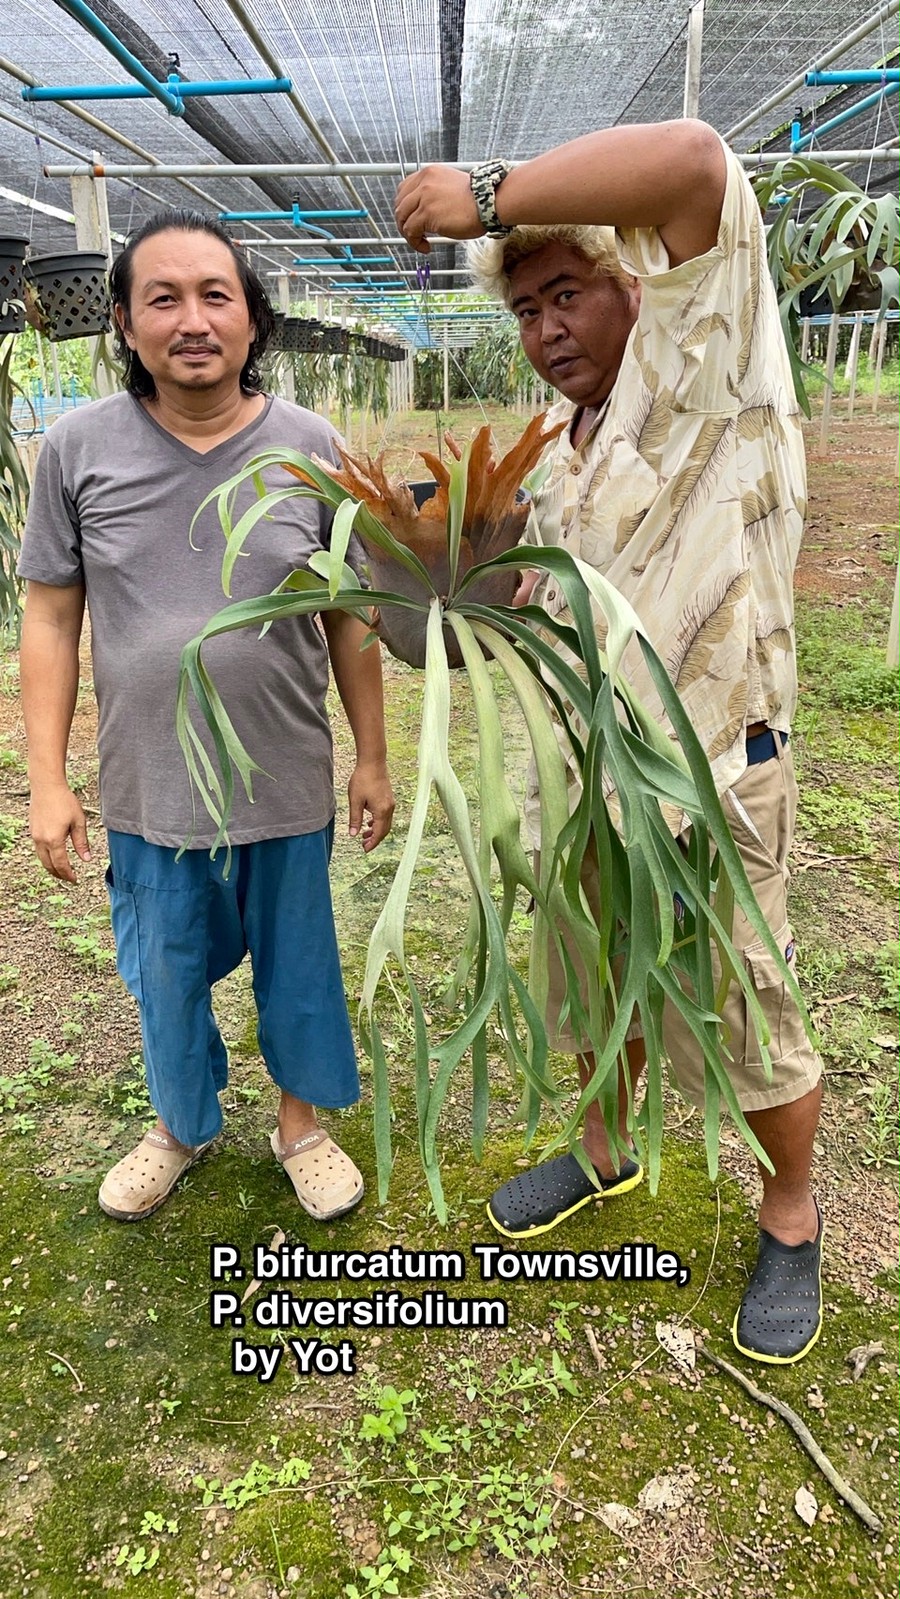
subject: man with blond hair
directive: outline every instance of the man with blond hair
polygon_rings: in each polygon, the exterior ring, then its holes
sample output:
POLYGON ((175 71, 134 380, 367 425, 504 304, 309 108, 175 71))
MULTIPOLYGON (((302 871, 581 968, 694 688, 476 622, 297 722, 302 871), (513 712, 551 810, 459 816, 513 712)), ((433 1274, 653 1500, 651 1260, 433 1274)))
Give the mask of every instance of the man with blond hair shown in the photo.
MULTIPOLYGON (((494 159, 466 172, 432 165, 404 180, 396 200, 397 221, 410 245, 427 252, 429 233, 469 240, 476 284, 507 304, 517 318, 523 350, 537 373, 564 396, 548 420, 569 422, 552 448, 550 475, 535 500, 540 542, 562 546, 603 573, 630 600, 673 679, 704 748, 756 896, 789 965, 795 957, 785 898, 797 793, 788 738, 797 695, 791 583, 805 514, 805 469, 800 423, 756 199, 738 162, 711 127, 687 120, 667 124, 617 127, 582 137, 518 166, 494 159)), ((821 1101, 820 1066, 790 995, 752 928, 737 914, 733 932, 771 1029, 772 1080, 766 1078, 737 984, 732 984, 725 1011, 737 1099, 774 1170, 762 1168, 759 1257, 733 1325, 736 1347, 755 1360, 790 1364, 808 1353, 821 1331, 821 1215, 810 1188, 810 1166, 821 1101)), ((598 1194, 621 1194, 641 1182, 641 1167, 609 1142, 597 1102, 586 1113, 582 1143, 597 1175, 593 1184, 570 1154, 516 1176, 493 1196, 487 1212, 498 1230, 518 1239, 545 1233, 598 1194)), ((682 1092, 696 1103, 704 1101, 704 1068, 692 1036, 677 1016, 667 1017, 665 1045, 682 1092)), ((582 1085, 594 1074, 594 1043, 558 1021, 565 984, 557 971, 547 1012, 553 1046, 576 1056, 582 1085)), ((643 1042, 634 1026, 626 1048, 632 1085, 620 1082, 620 1140, 625 1141, 629 1095, 644 1066, 643 1042)), ((662 712, 639 656, 628 656, 627 671, 641 699, 662 712)), ((566 605, 556 581, 543 578, 535 597, 554 616, 566 605)), ((586 860, 585 892, 603 891, 586 860)), ((522 603, 538 580, 531 573, 518 597, 522 603)))

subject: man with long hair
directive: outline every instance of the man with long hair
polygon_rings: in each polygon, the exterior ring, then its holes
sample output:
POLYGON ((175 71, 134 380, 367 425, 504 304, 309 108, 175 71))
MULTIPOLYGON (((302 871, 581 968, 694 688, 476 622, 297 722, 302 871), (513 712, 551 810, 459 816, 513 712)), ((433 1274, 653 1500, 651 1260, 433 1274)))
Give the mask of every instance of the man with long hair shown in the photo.
MULTIPOLYGON (((213 642, 208 657, 239 735, 251 744, 262 768, 252 804, 239 793, 229 829, 233 855, 228 877, 209 821, 197 817, 174 727, 180 651, 221 605, 222 537, 213 505, 196 514, 210 492, 265 449, 288 446, 337 461, 336 437, 325 420, 263 392, 259 366, 275 321, 259 278, 218 222, 195 212, 167 211, 153 217, 130 240, 111 270, 111 289, 126 390, 71 413, 53 426, 39 458, 18 571, 28 582, 21 651, 21 678, 29 757, 32 838, 44 868, 61 881, 76 881, 69 851, 90 860, 85 811, 66 780, 66 754, 78 687, 80 635, 87 604, 99 718, 100 796, 111 858, 107 876, 119 972, 139 1004, 148 1085, 158 1123, 106 1176, 98 1197, 104 1212, 126 1222, 152 1215, 219 1132, 228 1057, 211 1008, 211 986, 251 953, 260 1052, 281 1095, 271 1145, 308 1213, 325 1221, 354 1207, 364 1191, 360 1171, 319 1126, 316 1107, 341 1109, 359 1098, 357 1065, 342 983, 328 879, 335 810, 331 734, 325 706, 329 659, 354 737, 357 760, 349 784, 349 829, 369 851, 390 829, 393 803, 386 763, 380 659, 377 649, 360 652, 365 626, 345 613, 280 619, 261 640, 239 630, 213 642)), ((234 582, 235 598, 272 590, 330 541, 328 514, 311 499, 290 497, 259 522, 234 582)), ((264 474, 269 489, 288 486, 282 472, 264 474)), ((247 483, 236 512, 254 503, 255 488, 247 483)))

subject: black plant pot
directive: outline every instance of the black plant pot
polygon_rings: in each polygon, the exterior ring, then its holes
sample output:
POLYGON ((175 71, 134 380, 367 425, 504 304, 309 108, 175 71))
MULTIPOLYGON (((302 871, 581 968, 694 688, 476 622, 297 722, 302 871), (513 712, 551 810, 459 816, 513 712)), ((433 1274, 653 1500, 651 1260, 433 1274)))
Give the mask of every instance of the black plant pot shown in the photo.
POLYGON ((106 256, 99 252, 78 252, 31 258, 25 265, 25 275, 35 291, 39 311, 50 342, 58 342, 107 332, 111 328, 110 305, 107 279, 108 265, 106 256))
POLYGON ((0 237, 0 335, 24 331, 26 320, 25 316, 23 266, 28 240, 16 237, 0 237))

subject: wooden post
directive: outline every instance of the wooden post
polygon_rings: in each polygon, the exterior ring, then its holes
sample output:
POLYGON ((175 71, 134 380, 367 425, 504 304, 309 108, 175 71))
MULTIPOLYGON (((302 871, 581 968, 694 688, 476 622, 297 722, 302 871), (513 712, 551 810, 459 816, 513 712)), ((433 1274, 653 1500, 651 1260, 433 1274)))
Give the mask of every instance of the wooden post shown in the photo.
POLYGON ((822 421, 819 442, 819 453, 826 453, 830 428, 834 372, 835 368, 839 317, 832 313, 829 324, 825 377, 826 383, 823 399, 822 421))
POLYGON ((886 655, 886 662, 889 668, 896 668, 900 662, 900 651, 898 651, 898 612, 900 612, 900 566, 895 579, 895 587, 886 655))
POLYGON ((868 351, 868 358, 870 370, 874 359, 875 351, 880 329, 880 323, 877 314, 873 322, 868 351))
POLYGON ((808 316, 802 319, 800 360, 804 363, 808 362, 810 337, 810 320, 808 316))
POLYGON ((847 363, 847 376, 849 387, 848 420, 853 421, 858 369, 858 365, 862 328, 862 312, 856 312, 847 363))
POLYGON ((876 347, 874 383, 871 409, 873 414, 877 413, 878 407, 884 354, 885 350, 887 330, 887 321, 885 317, 878 324, 878 335, 876 347))
MULTIPOLYGON (((93 251, 105 254, 107 262, 111 262, 112 252, 106 186, 104 177, 81 176, 70 179, 73 212, 75 220, 76 246, 79 251, 93 251)), ((87 339, 96 374, 95 381, 98 394, 102 397, 114 393, 118 386, 104 363, 94 363, 94 355, 100 344, 107 354, 109 348, 105 343, 107 335, 98 335, 87 339)), ((100 152, 93 152, 93 159, 96 164, 101 164, 100 152)))
MULTIPOLYGON (((296 394, 294 372, 290 359, 283 361, 281 369, 281 396, 290 402, 295 402, 296 394)), ((287 273, 281 273, 277 280, 277 293, 279 308, 286 316, 290 314, 291 299, 290 294, 290 281, 287 273)))
POLYGON ((687 48, 686 67, 682 115, 686 118, 697 118, 699 114, 700 82, 704 9, 704 0, 696 0, 689 12, 687 28, 687 48))

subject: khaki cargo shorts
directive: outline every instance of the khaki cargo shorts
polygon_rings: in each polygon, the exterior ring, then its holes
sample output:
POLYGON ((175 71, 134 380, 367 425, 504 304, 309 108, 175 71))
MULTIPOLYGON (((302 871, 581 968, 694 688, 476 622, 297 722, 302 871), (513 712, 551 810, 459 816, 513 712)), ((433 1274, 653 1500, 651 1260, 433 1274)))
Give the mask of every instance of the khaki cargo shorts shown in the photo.
MULTIPOLYGON (((729 1031, 733 1061, 731 1076, 742 1111, 754 1111, 792 1102, 813 1089, 821 1076, 821 1061, 808 1041, 800 1014, 771 957, 737 908, 731 938, 748 971, 769 1026, 772 1080, 767 1080, 741 988, 732 982, 722 1016, 729 1031)), ((787 915, 788 857, 795 825, 797 788, 790 748, 776 741, 778 756, 751 766, 723 797, 723 807, 761 910, 792 971, 795 967, 795 946, 787 915)), ((687 1101, 702 1106, 704 1099, 704 1063, 695 1038, 674 1008, 667 1004, 664 1016, 664 1045, 680 1091, 687 1101)), ((549 949, 549 988, 546 1021, 551 1048, 568 1055, 591 1052, 591 1042, 575 1037, 567 1021, 559 1022, 565 991, 564 971, 552 944, 549 949)), ((582 882, 595 914, 600 901, 596 862, 586 859, 582 882)), ((635 1018, 627 1037, 640 1038, 641 1028, 635 1018)), ((576 951, 569 951, 577 970, 580 963, 576 951)), ((713 966, 718 974, 717 955, 713 948, 713 966)))

